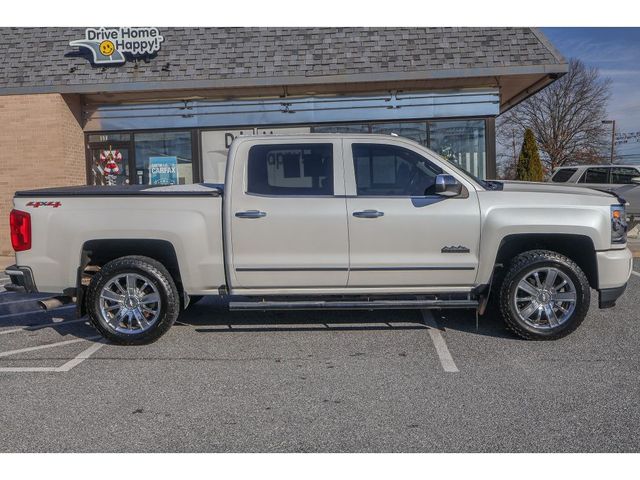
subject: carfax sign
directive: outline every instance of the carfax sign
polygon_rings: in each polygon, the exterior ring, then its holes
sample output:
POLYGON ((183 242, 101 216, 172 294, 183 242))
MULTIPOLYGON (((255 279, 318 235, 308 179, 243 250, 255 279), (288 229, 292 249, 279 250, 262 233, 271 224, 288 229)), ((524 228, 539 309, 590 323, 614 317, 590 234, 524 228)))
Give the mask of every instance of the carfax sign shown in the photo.
POLYGON ((126 61, 125 53, 135 57, 146 56, 158 52, 164 39, 156 27, 121 27, 111 28, 101 27, 99 28, 86 28, 84 39, 71 41, 68 45, 86 48, 91 51, 93 58, 93 63, 97 65, 121 64, 126 61))
POLYGON ((177 166, 177 157, 173 156, 168 156, 164 157, 149 157, 149 177, 151 185, 170 185, 178 183, 177 166))

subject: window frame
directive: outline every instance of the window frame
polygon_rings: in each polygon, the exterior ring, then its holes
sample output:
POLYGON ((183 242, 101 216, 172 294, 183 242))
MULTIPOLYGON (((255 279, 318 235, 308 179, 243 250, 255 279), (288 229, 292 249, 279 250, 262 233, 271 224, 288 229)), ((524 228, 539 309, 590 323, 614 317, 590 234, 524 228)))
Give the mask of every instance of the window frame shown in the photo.
POLYGON ((243 153, 238 151, 237 155, 242 155, 242 158, 246 158, 242 175, 243 181, 243 195, 256 197, 271 198, 335 198, 343 195, 340 185, 339 178, 343 173, 340 144, 338 144, 332 139, 323 139, 319 137, 316 141, 312 142, 304 141, 283 141, 282 139, 266 136, 265 141, 260 143, 249 143, 243 153), (333 194, 311 194, 307 195, 301 194, 284 194, 286 195, 258 193, 249 191, 249 157, 251 149, 257 146, 267 146, 270 145, 276 146, 309 145, 330 145, 332 150, 332 170, 333 194))
POLYGON ((607 166, 594 166, 590 167, 586 167, 584 171, 576 183, 583 184, 610 184, 611 174, 611 167, 607 166), (594 170, 596 169, 604 169, 607 173, 606 181, 602 182, 588 182, 584 181, 586 177, 589 170, 594 170))
POLYGON ((193 184, 202 183, 202 164, 199 134, 199 129, 193 128, 163 128, 161 129, 143 129, 121 130, 87 131, 84 132, 85 142, 85 175, 87 185, 91 185, 93 180, 92 171, 92 163, 91 150, 94 148, 100 148, 111 143, 113 147, 117 145, 121 148, 128 148, 129 152, 128 166, 129 170, 128 180, 130 185, 134 185, 137 179, 136 170, 136 158, 134 134, 139 133, 185 132, 191 133, 192 175, 193 184), (127 135, 129 139, 117 142, 112 142, 90 141, 90 136, 95 135, 127 135))
POLYGON ((610 168, 609 176, 610 184, 615 185, 631 185, 635 184, 633 182, 627 183, 614 183, 613 180, 613 170, 617 168, 622 169, 627 169, 635 171, 636 175, 632 178, 640 177, 640 171, 637 167, 629 165, 615 165, 610 168))
POLYGON ((556 183, 560 184, 565 183, 570 183, 571 178, 578 172, 579 168, 577 167, 562 167, 558 169, 554 173, 550 179, 552 183, 556 183), (571 171, 571 173, 567 179, 562 181, 555 181, 554 179, 559 173, 564 172, 568 172, 566 171, 571 171))
POLYGON ((347 185, 347 191, 353 192, 346 195, 349 197, 379 199, 387 198, 404 199, 422 199, 445 198, 437 194, 425 195, 369 195, 371 194, 362 195, 358 194, 355 160, 353 152, 353 147, 357 145, 392 147, 403 149, 408 151, 423 158, 435 167, 441 170, 441 174, 448 174, 454 176, 462 185, 466 187, 466 183, 460 180, 459 176, 454 174, 422 152, 417 151, 408 145, 391 144, 387 142, 371 139, 360 139, 354 138, 345 143, 343 146, 345 154, 344 158, 345 172, 345 184, 349 180, 350 185, 347 185))

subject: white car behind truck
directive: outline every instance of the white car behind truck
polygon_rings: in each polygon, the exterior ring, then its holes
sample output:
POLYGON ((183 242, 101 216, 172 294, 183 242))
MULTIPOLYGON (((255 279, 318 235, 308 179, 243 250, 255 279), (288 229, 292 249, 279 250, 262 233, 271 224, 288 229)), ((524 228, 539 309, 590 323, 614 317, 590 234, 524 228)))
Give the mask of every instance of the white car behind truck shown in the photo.
POLYGON ((623 197, 627 202, 626 213, 630 228, 634 227, 640 223, 640 165, 614 164, 606 165, 588 165, 566 166, 555 169, 550 181, 551 182, 610 191, 623 197))
POLYGON ((80 315, 86 312, 97 329, 109 340, 127 345, 154 341, 170 328, 183 308, 205 295, 228 296, 230 310, 472 308, 482 314, 491 298, 509 329, 526 339, 556 339, 575 330, 588 312, 592 288, 598 292, 600 308, 612 307, 624 291, 632 268, 632 256, 626 245, 624 201, 609 193, 554 185, 479 181, 415 142, 395 136, 306 134, 287 136, 249 136, 237 138, 230 147, 224 185, 208 184, 165 186, 75 187, 16 192, 11 218, 11 234, 17 264, 6 270, 16 288, 75 297, 80 315))

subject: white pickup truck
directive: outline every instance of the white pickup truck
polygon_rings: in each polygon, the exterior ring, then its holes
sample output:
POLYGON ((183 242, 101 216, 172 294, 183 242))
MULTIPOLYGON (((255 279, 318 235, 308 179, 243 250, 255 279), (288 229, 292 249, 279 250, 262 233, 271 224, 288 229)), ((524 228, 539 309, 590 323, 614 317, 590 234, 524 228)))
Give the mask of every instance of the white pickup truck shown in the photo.
POLYGON ((309 134, 305 135, 237 137, 229 150, 225 185, 201 184, 184 186, 72 187, 16 192, 11 219, 11 236, 17 263, 6 271, 14 284, 30 292, 50 292, 76 298, 80 314, 87 313, 97 329, 110 340, 127 345, 154 341, 170 328, 183 308, 205 295, 228 296, 230 310, 472 308, 483 314, 490 295, 509 329, 527 339, 555 339, 570 333, 580 324, 589 310, 591 289, 599 291, 599 308, 612 307, 625 289, 632 267, 632 256, 626 245, 624 201, 609 193, 560 185, 479 181, 417 143, 396 136, 309 134))

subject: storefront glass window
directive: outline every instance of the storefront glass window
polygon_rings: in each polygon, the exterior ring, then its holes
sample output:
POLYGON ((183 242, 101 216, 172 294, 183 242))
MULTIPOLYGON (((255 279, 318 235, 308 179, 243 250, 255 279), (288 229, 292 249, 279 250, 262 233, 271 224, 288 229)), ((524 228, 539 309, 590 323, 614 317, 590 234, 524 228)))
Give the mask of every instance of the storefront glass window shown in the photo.
POLYGON ((135 133, 134 136, 136 168, 135 172, 136 184, 188 184, 193 183, 192 152, 192 132, 150 132, 148 133, 135 133))
POLYGON ((486 157, 485 124, 484 120, 467 120, 465 121, 437 121, 429 122, 429 132, 430 148, 448 160, 453 162, 470 173, 480 178, 486 178, 486 157))
POLYGON ((393 133, 398 135, 415 141, 425 146, 427 145, 427 127, 426 122, 396 122, 392 123, 380 123, 372 124, 371 133, 380 134, 385 134, 389 135, 393 133))

